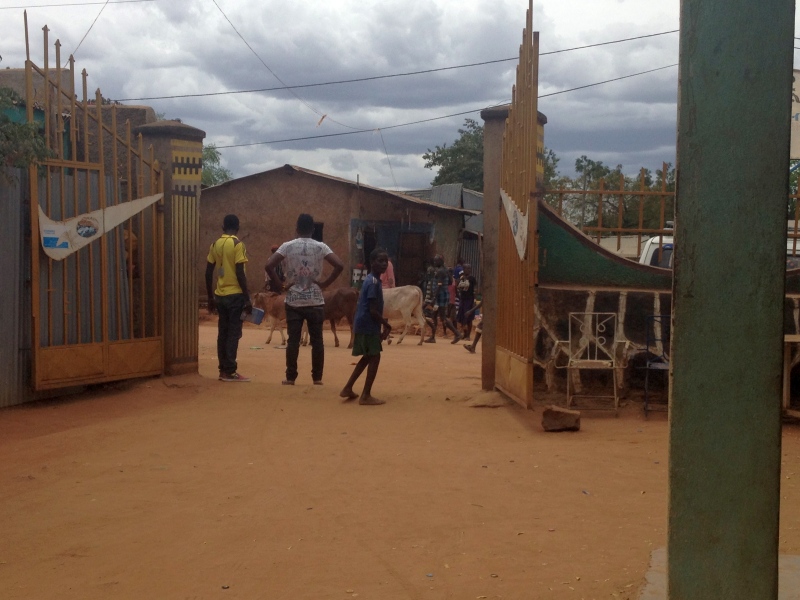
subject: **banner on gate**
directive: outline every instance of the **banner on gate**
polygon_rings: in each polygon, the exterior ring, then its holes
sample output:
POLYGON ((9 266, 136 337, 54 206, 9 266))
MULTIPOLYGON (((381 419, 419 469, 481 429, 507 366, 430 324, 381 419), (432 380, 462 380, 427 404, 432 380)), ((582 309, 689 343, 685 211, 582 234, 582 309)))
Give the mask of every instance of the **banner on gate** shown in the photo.
POLYGON ((114 228, 163 198, 163 193, 160 193, 86 213, 63 221, 55 221, 49 218, 39 205, 39 225, 42 247, 47 256, 55 260, 61 260, 97 239, 114 228))
POLYGON ((503 204, 511 229, 520 260, 524 260, 527 246, 528 224, 528 215, 522 213, 505 191, 501 189, 500 192, 503 204))

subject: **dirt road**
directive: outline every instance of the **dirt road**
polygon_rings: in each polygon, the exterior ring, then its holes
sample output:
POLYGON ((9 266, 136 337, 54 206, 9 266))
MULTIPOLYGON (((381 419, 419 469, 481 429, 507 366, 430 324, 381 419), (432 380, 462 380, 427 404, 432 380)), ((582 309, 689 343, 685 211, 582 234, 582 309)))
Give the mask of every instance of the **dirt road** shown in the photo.
MULTIPOLYGON (((255 377, 251 384, 217 382, 214 325, 201 325, 201 375, 138 381, 106 387, 73 397, 0 411, 0 597, 7 599, 348 599, 443 599, 636 598, 653 548, 665 546, 668 425, 663 413, 644 421, 639 403, 630 404, 619 418, 584 415, 580 433, 545 434, 540 428, 541 406, 526 412, 493 393, 480 393, 480 357, 448 343, 418 346, 413 338, 386 348, 373 394, 388 403, 374 408, 341 402, 337 395, 355 360, 326 333, 326 367, 323 387, 310 385, 310 349, 301 349, 299 385, 281 386, 284 352, 264 345, 265 331, 249 326, 240 345, 240 372, 255 377)), ((800 554, 800 427, 784 427, 781 552, 800 554)))

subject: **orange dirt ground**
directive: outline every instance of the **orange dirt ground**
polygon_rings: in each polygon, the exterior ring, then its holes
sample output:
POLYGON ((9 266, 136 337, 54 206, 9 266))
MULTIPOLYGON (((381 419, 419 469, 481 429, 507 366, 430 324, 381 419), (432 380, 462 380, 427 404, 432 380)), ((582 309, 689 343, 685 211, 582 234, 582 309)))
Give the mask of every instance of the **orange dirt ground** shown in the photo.
MULTIPOLYGON (((643 420, 640 402, 630 402, 619 417, 584 413, 580 433, 544 433, 540 426, 542 403, 563 400, 563 394, 540 399, 534 412, 506 403, 498 394, 480 392, 480 357, 448 342, 416 346, 416 337, 386 348, 373 393, 388 404, 373 408, 342 402, 337 395, 356 361, 326 333, 325 386, 310 385, 310 349, 302 348, 297 386, 281 386, 285 352, 266 346, 264 328, 247 327, 240 345, 240 372, 255 377, 250 384, 217 382, 214 322, 206 320, 200 327, 200 375, 141 380, 102 387, 79 395, 0 411, 0 597, 7 599, 348 599, 454 599, 637 598, 652 549, 665 545, 668 425, 664 413, 643 420)), ((784 425, 780 552, 800 554, 800 426, 784 425)))

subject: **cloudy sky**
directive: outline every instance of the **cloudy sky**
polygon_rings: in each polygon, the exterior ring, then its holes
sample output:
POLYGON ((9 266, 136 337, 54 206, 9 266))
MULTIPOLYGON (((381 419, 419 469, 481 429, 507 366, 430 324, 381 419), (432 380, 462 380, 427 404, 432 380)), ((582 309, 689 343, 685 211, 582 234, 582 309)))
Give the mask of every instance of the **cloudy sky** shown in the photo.
MULTIPOLYGON (((150 105, 167 118, 178 118, 207 132, 207 142, 220 146, 224 165, 239 177, 289 163, 393 190, 426 187, 436 173, 424 168, 423 154, 437 145, 453 143, 466 117, 480 121, 479 109, 510 100, 516 60, 466 67, 461 66, 518 57, 528 0, 249 0, 136 0, 103 2, 95 0, 0 0, 0 68, 24 66, 23 4, 27 7, 33 60, 42 64, 42 26, 48 25, 52 42, 61 41, 63 58, 74 52, 78 69, 88 69, 91 90, 99 87, 107 98, 150 105), (245 93, 228 93, 286 86, 310 86, 245 93), (431 73, 383 77, 438 69, 431 73), (378 77, 370 81, 332 83, 378 77)), ((540 31, 540 111, 548 116, 544 142, 559 155, 562 174, 572 175, 575 158, 584 155, 635 174, 641 166, 658 169, 663 161, 674 163, 678 49, 679 0, 534 0, 534 29, 540 31), (657 71, 578 90, 555 93, 664 67, 657 71), (642 39, 561 52, 569 49, 638 37, 642 39)))

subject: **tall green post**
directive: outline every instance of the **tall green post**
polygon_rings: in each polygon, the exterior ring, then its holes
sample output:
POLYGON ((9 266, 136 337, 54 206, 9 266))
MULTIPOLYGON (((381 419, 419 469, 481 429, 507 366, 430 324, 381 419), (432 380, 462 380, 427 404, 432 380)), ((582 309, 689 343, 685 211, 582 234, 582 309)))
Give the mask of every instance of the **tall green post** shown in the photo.
POLYGON ((668 564, 668 598, 675 599, 775 600, 778 593, 778 540, 780 472, 780 413, 784 283, 794 16, 794 0, 682 0, 681 13, 676 252, 675 256, 670 433, 668 564))

